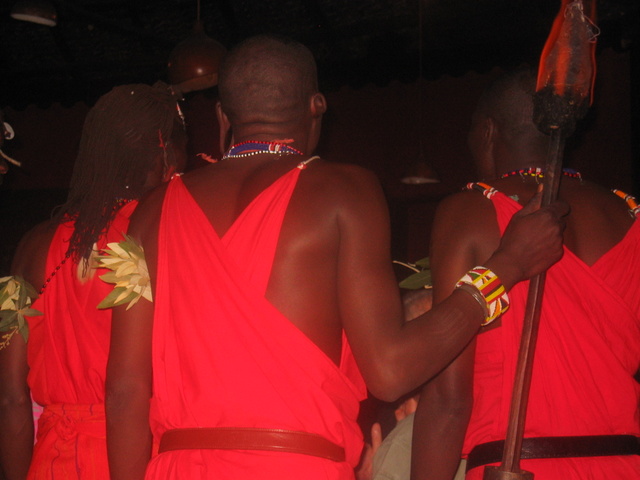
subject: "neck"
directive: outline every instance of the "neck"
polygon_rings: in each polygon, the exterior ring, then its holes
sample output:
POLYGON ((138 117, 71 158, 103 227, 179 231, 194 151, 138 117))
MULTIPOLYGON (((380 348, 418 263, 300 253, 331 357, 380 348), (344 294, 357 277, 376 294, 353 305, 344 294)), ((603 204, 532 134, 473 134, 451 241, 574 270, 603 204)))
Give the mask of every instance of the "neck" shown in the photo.
POLYGON ((280 128, 285 125, 275 124, 266 125, 261 124, 248 126, 244 125, 240 127, 233 126, 233 137, 232 144, 237 144, 250 141, 258 142, 272 142, 281 143, 294 148, 308 154, 307 146, 309 135, 300 129, 290 128, 280 128))

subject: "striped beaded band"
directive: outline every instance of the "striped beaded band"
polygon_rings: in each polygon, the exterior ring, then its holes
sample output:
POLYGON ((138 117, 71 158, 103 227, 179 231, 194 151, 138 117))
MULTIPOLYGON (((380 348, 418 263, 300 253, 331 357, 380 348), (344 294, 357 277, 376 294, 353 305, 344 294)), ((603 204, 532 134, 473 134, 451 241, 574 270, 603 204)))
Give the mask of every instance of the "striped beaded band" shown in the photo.
POLYGON ((476 266, 464 275, 456 284, 456 288, 463 290, 470 294, 483 306, 478 296, 473 294, 469 287, 472 287, 478 291, 484 302, 485 319, 481 325, 484 326, 488 325, 509 309, 509 299, 506 291, 496 274, 486 267, 480 266, 476 266))
POLYGON ((629 213, 633 218, 637 218, 640 214, 640 206, 637 204, 635 196, 629 195, 622 191, 617 189, 614 189, 611 191, 626 202, 629 208, 629 213))
POLYGON ((478 191, 483 194, 486 198, 491 199, 499 191, 485 183, 480 182, 472 183, 474 182, 466 184, 466 189, 470 190, 474 190, 478 191))

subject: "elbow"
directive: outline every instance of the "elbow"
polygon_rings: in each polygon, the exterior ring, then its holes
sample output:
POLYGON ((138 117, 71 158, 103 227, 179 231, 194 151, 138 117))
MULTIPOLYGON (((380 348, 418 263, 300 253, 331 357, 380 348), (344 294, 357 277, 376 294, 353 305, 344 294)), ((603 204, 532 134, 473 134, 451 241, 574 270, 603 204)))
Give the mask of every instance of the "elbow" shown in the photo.
POLYGON ((147 405, 151 397, 151 386, 145 382, 127 381, 107 381, 105 388, 105 410, 107 418, 114 418, 118 417, 132 407, 139 404, 147 405))
POLYGON ((375 363, 365 377, 369 392, 375 397, 385 402, 394 402, 404 395, 419 387, 419 383, 412 382, 409 373, 401 366, 401 362, 394 361, 394 353, 388 351, 386 355, 378 355, 375 363))
POLYGON ((121 412, 123 408, 126 408, 126 399, 129 395, 126 389, 124 389, 112 386, 107 386, 105 389, 105 411, 107 419, 117 416, 118 412, 121 412))
POLYGON ((367 386, 370 393, 376 398, 385 402, 394 402, 404 394, 404 390, 398 387, 392 379, 377 378, 367 382, 367 386))
POLYGON ((473 399, 472 382, 458 380, 451 383, 440 379, 442 371, 429 366, 422 365, 416 368, 419 362, 407 361, 406 351, 395 349, 391 349, 386 352, 380 352, 376 359, 365 374, 365 378, 369 392, 377 398, 386 402, 393 402, 421 387, 431 393, 433 398, 437 398, 442 409, 457 414, 469 415, 473 406, 473 399))
POLYGON ((26 407, 31 408, 32 404, 28 388, 16 390, 11 389, 6 391, 4 388, 0 390, 0 410, 4 412, 11 411, 15 409, 25 408, 26 407))

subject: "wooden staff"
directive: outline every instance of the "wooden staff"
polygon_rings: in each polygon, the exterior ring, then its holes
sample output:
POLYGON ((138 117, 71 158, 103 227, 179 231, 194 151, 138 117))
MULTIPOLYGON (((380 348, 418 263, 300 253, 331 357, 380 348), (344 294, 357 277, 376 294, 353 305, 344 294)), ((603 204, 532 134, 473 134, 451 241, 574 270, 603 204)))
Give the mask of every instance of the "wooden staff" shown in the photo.
MULTIPOLYGON (((560 11, 555 21, 541 58, 536 97, 534 103, 534 121, 539 129, 550 136, 543 188, 542 206, 547 206, 557 199, 561 174, 565 138, 573 132, 577 120, 583 117, 589 106, 591 99, 590 93, 595 75, 594 48, 594 26, 584 12, 583 2, 579 0, 563 0, 560 11)), ((484 480, 533 480, 535 474, 520 469, 520 460, 527 409, 546 273, 546 271, 530 279, 529 288, 515 378, 508 426, 501 465, 497 467, 487 466, 484 471, 484 480)), ((592 19, 595 13, 595 1, 589 5, 592 19)))
MULTIPOLYGON (((546 271, 530 279, 522 334, 511 403, 509 421, 501 465, 497 467, 485 467, 483 480, 531 480, 535 477, 532 472, 528 472, 520 469, 520 458, 531 380, 544 288, 546 276, 546 271)), ((561 129, 556 129, 551 134, 547 161, 543 183, 543 196, 541 206, 549 206, 557 197, 561 172, 565 137, 561 129)))

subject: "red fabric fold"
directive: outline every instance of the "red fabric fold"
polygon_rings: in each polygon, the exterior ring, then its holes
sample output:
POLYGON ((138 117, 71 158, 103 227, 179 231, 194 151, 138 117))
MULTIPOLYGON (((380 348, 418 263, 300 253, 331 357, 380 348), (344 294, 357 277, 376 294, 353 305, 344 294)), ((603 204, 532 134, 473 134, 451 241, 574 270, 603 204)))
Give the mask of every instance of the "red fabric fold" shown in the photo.
POLYGON ((294 168, 261 193, 246 209, 221 239, 179 178, 172 181, 166 193, 159 234, 159 250, 153 342, 154 392, 151 413, 152 431, 157 442, 166 429, 193 427, 255 427, 297 430, 318 434, 345 448, 348 461, 340 463, 309 456, 276 452, 196 450, 166 452, 153 459, 147 471, 147 478, 284 479, 351 479, 362 448, 362 434, 356 421, 360 402, 367 393, 344 336, 341 366, 337 366, 264 297, 284 216, 301 170, 294 168))
MULTIPOLYGON (((564 257, 547 272, 524 437, 575 435, 640 434, 640 386, 633 378, 640 364, 640 278, 637 273, 640 266, 640 222, 636 221, 621 242, 590 267, 565 247, 564 257)), ((465 442, 464 452, 468 453, 477 444, 505 438, 528 287, 528 282, 521 282, 510 291, 511 308, 503 318, 501 327, 478 336, 474 380, 474 407, 465 442)), ((622 457, 578 458, 544 460, 522 460, 521 468, 534 472, 536 480, 570 480, 626 478, 640 478, 640 456, 622 457)), ((501 232, 505 229, 513 214, 522 207, 516 202, 499 192, 492 198, 501 232)), ((483 467, 470 471, 467 478, 482 479, 483 467)))
POLYGON ((47 405, 40 418, 37 439, 38 448, 35 449, 28 476, 28 480, 48 480, 57 478, 70 479, 109 479, 109 473, 106 448, 106 424, 103 404, 88 405, 70 404, 47 405))
MULTIPOLYGON (((56 272, 33 307, 43 312, 42 316, 28 317, 30 332, 27 353, 30 370, 28 380, 33 399, 46 408, 39 420, 39 426, 29 478, 109 479, 106 455, 104 408, 104 390, 107 358, 110 344, 111 310, 97 310, 98 303, 109 294, 113 286, 98 279, 107 269, 91 270, 88 277, 80 278, 78 265, 69 260, 60 266, 66 254, 75 223, 67 222, 57 228, 49 248, 45 272, 56 272)), ((97 247, 101 249, 108 243, 121 241, 128 228, 130 216, 138 203, 134 201, 122 207, 116 215, 108 231, 99 241, 97 247)))

